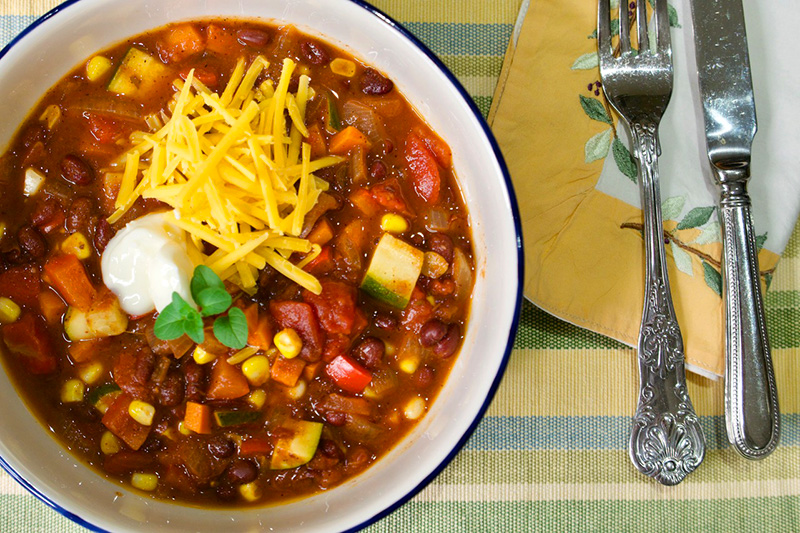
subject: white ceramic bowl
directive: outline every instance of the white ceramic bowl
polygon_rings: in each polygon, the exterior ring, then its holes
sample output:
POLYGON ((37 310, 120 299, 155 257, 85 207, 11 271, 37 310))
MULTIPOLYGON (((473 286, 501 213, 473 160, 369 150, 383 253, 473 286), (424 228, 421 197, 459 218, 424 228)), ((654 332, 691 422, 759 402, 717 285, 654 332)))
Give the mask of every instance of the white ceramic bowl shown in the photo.
POLYGON ((202 509, 156 501, 121 488, 80 463, 51 437, 22 403, 4 373, 0 376, 0 402, 4 412, 0 429, 0 465, 47 504, 90 529, 117 531, 338 531, 359 528, 391 512, 423 488, 453 458, 477 424, 496 390, 511 349, 520 307, 522 261, 519 219, 509 176, 496 143, 470 97, 432 53, 395 22, 366 4, 350 0, 70 0, 38 20, 0 54, 0 147, 6 146, 18 125, 47 89, 91 54, 128 37, 174 21, 213 16, 255 17, 291 22, 303 30, 323 36, 388 74, 438 134, 448 141, 453 151, 455 169, 468 204, 476 248, 477 272, 470 319, 463 348, 447 382, 430 411, 407 438, 363 474, 334 489, 296 502, 256 509, 226 511, 202 509))

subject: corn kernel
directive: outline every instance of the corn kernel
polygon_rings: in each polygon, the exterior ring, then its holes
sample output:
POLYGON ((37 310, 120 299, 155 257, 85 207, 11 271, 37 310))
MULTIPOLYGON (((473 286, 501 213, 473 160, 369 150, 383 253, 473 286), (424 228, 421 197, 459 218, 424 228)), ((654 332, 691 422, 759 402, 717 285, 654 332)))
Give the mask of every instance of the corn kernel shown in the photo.
POLYGON ((196 363, 201 365, 206 364, 212 362, 216 359, 216 355, 207 351, 198 345, 193 352, 193 358, 196 363))
POLYGON ((192 434, 192 431, 186 427, 183 421, 178 422, 178 431, 183 435, 187 436, 192 434))
POLYGON ((65 239, 61 244, 60 248, 62 252, 72 254, 81 259, 86 259, 90 257, 92 253, 92 248, 86 237, 81 232, 76 232, 65 239))
POLYGON ((0 323, 4 324, 13 323, 19 318, 21 311, 20 307, 15 302, 8 298, 4 297, 0 297, 0 323))
POLYGON ((148 403, 134 399, 130 404, 128 408, 129 415, 137 422, 143 425, 148 426, 152 425, 153 420, 155 413, 155 407, 148 403))
POLYGON ((168 427, 161 432, 161 436, 162 436, 174 442, 177 438, 176 433, 174 428, 168 427))
POLYGON ((100 362, 97 362, 82 366, 79 370, 79 375, 82 381, 87 384, 91 385, 97 382, 102 375, 104 371, 104 366, 100 362))
POLYGON ((400 370, 408 374, 413 374, 418 369, 420 362, 420 358, 417 356, 408 356, 400 360, 399 365, 400 370))
POLYGON ((298 400, 304 396, 307 388, 306 382, 302 379, 300 379, 293 388, 288 389, 287 394, 290 398, 294 400, 298 400))
POLYGON ((156 489, 158 485, 158 477, 156 474, 134 473, 131 477, 131 485, 138 489, 145 491, 152 491, 156 489))
POLYGON ((375 390, 369 385, 364 389, 362 393, 363 397, 373 400, 378 400, 379 396, 375 390))
POLYGON ((381 219, 381 229, 386 232, 393 234, 401 234, 408 230, 409 226, 407 221, 403 216, 393 213, 386 213, 381 219))
POLYGON ((45 110, 40 117, 40 121, 46 122, 48 130, 52 130, 61 118, 61 110, 59 106, 55 104, 50 104, 45 110))
POLYGON ((436 305, 436 301, 434 297, 432 295, 428 295, 427 294, 426 299, 432 306, 435 306, 436 305))
POLYGON ((264 355, 259 355, 248 358, 242 365, 241 369, 250 384, 254 386, 259 386, 264 384, 268 379, 270 372, 270 366, 269 361, 264 355))
POLYGON ((83 401, 85 389, 85 385, 80 379, 70 379, 63 384, 61 391, 61 399, 62 403, 70 403, 83 401))
POLYGON ((253 389, 247 397, 247 402, 257 409, 261 409, 264 405, 266 401, 266 392, 262 389, 253 389))
POLYGON ((243 484, 239 486, 239 491, 242 497, 249 502, 254 502, 259 500, 261 496, 262 492, 256 480, 249 483, 243 484))
POLYGON ((100 448, 103 454, 108 455, 112 455, 120 451, 121 448, 119 440, 114 434, 109 431, 105 431, 101 437, 100 448))
POLYGON ((258 352, 258 347, 252 346, 246 346, 227 359, 227 362, 231 365, 235 365, 243 362, 249 358, 253 355, 258 352))
POLYGON ((415 397, 408 401, 404 409, 404 415, 407 419, 411 420, 415 420, 419 418, 425 411, 427 406, 426 405, 425 400, 419 397, 415 397))
POLYGON ((95 56, 87 62, 86 69, 88 81, 96 81, 111 68, 112 64, 110 60, 103 56, 95 56))
POLYGON ((347 59, 341 58, 335 58, 330 64, 330 68, 332 73, 346 77, 350 77, 354 76, 356 69, 355 63, 347 59))
POLYGON ((302 341, 296 331, 291 328, 286 328, 277 333, 274 337, 274 343, 277 348, 284 358, 289 359, 296 357, 300 352, 303 346, 302 341))

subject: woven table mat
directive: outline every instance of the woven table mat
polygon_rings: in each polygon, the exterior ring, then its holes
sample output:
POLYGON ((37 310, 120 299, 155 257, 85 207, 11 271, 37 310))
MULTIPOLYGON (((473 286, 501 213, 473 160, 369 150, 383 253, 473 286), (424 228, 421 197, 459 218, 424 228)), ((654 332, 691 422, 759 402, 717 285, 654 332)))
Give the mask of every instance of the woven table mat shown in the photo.
MULTIPOLYGON (((781 447, 765 461, 751 462, 741 458, 726 444, 721 383, 690 375, 690 392, 707 436, 708 450, 704 464, 678 487, 663 487, 638 474, 629 462, 626 449, 630 418, 635 408, 637 381, 634 351, 606 338, 566 324, 525 303, 518 335, 505 378, 491 407, 466 446, 440 476, 404 506, 366 529, 370 532, 597 531, 800 531, 800 395, 797 391, 800 303, 800 232, 796 228, 766 295, 769 332, 773 346, 782 412, 783 429, 781 447)), ((486 115, 522 0, 381 0, 373 3, 410 29, 452 69, 486 115)), ((0 533, 85 531, 30 495, 4 472, 0 471, 0 533)), ((50 0, 0 0, 0 43, 4 44, 58 2, 50 0)), ((532 0, 558 2, 579 0, 532 0)))

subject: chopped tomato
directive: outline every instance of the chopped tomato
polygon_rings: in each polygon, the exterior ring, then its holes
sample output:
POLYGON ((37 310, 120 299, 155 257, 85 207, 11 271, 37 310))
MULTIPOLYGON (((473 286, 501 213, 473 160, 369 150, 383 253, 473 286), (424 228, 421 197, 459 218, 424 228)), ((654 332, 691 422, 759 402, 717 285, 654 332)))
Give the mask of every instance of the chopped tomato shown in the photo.
POLYGON ((248 382, 244 375, 239 368, 229 364, 224 358, 218 358, 213 364, 210 381, 206 396, 209 400, 227 400, 239 398, 248 394, 250 390, 248 382))
POLYGON ((326 366, 326 372, 336 384, 344 390, 354 393, 361 393, 372 380, 372 374, 347 355, 342 354, 338 356, 326 366))
POLYGON ((244 439, 239 446, 239 456, 247 456, 268 455, 272 450, 272 445, 270 441, 267 437, 249 437, 244 439))
POLYGON ((87 117, 89 124, 89 130, 93 137, 101 144, 112 144, 123 134, 123 128, 120 122, 109 116, 104 114, 85 112, 83 116, 87 117))
POLYGON ((370 192, 379 205, 390 211, 406 214, 410 214, 407 204, 402 194, 400 184, 396 178, 390 178, 371 187, 370 192))
POLYGON ((0 295, 9 298, 19 305, 25 306, 31 308, 36 309, 39 303, 40 284, 40 272, 38 266, 31 264, 11 267, 0 274, 0 295))
POLYGON ((320 358, 325 339, 325 335, 310 304, 302 302, 286 301, 271 301, 270 306, 270 311, 281 329, 286 328, 292 328, 297 332, 303 343, 299 356, 306 361, 313 362, 320 358))
POLYGON ((434 155, 419 135, 413 132, 406 138, 405 149, 405 155, 406 165, 416 192, 425 201, 432 204, 438 202, 441 184, 441 179, 437 162, 434 155))
POLYGON ((329 362, 336 358, 337 356, 346 352, 351 343, 349 337, 343 334, 334 334, 327 337, 322 357, 322 361, 329 362))
POLYGON ((426 130, 421 126, 414 127, 414 132, 420 136, 425 144, 434 156, 438 164, 444 168, 450 168, 452 164, 452 152, 448 144, 432 131, 426 130))
POLYGON ((146 426, 139 423, 130 416, 128 409, 134 398, 129 395, 124 393, 119 395, 111 405, 105 414, 102 419, 102 424, 132 449, 137 450, 144 444, 150 432, 152 426, 146 426))
POLYGON ((316 274, 328 273, 334 266, 332 254, 332 247, 328 245, 322 247, 319 255, 309 262, 303 269, 307 271, 316 274))
POLYGON ((405 328, 418 333, 422 326, 433 316, 434 308, 426 299, 419 299, 417 300, 412 300, 404 310, 401 317, 401 322, 405 328))
POLYGON ((120 388, 133 398, 145 400, 149 400, 152 394, 152 388, 149 382, 155 366, 155 355, 149 348, 137 349, 133 347, 127 347, 118 354, 113 366, 112 373, 115 382, 120 388))
POLYGON ((321 281, 322 291, 318 296, 307 290, 303 292, 303 299, 313 306, 321 326, 329 333, 337 333, 350 334, 353 328, 356 311, 356 290, 353 286, 336 281, 321 281))
POLYGON ((58 366, 57 357, 45 323, 37 316, 26 310, 16 322, 2 326, 2 335, 6 345, 10 351, 19 357, 27 370, 33 374, 48 374, 54 372, 58 366))
POLYGON ((200 52, 205 48, 205 44, 203 36, 193 24, 184 24, 173 27, 158 44, 159 57, 166 63, 177 62, 200 52))
POLYGON ((367 217, 371 217, 378 213, 381 205, 376 199, 373 193, 365 189, 360 188, 350 194, 349 201, 367 217))

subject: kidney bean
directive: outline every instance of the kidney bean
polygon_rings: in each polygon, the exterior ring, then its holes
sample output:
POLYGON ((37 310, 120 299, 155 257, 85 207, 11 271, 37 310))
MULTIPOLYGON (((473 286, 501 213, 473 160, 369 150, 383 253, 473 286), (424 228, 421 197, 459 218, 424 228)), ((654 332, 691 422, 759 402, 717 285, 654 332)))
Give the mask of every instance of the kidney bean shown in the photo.
POLYGON ((378 313, 374 319, 374 323, 379 329, 390 331, 396 329, 397 325, 397 320, 393 316, 386 314, 382 313, 378 313))
POLYGON ((303 55, 310 63, 317 65, 327 64, 330 60, 329 55, 324 48, 310 41, 301 43, 300 48, 303 55))
POLYGON ((105 218, 101 217, 96 221, 94 229, 94 244, 96 251, 100 254, 104 251, 110 240, 114 237, 115 231, 110 224, 105 218))
POLYGON ((159 391, 159 400, 162 406, 173 407, 182 403, 185 395, 185 381, 182 374, 176 371, 170 371, 161 385, 159 391))
POLYGON ((431 319, 424 324, 421 328, 419 334, 420 343, 426 347, 430 347, 436 344, 447 334, 448 326, 438 319, 431 319))
POLYGON ((375 337, 366 337, 356 345, 352 352, 353 356, 363 364, 367 369, 374 369, 379 365, 385 352, 385 345, 383 341, 375 337))
POLYGON ((383 162, 379 161, 375 161, 369 168, 369 174, 373 181, 382 181, 386 178, 387 174, 387 170, 386 166, 383 162))
POLYGON ((459 346, 461 338, 461 327, 457 324, 451 324, 448 328, 447 332, 445 335, 433 348, 434 353, 443 358, 447 358, 453 355, 457 350, 459 346))
POLYGON ((48 250, 48 246, 46 241, 38 231, 33 226, 25 225, 20 228, 17 234, 17 238, 20 246, 24 250, 32 257, 36 259, 44 258, 48 250))
POLYGON ((186 401, 201 402, 205 395, 204 389, 205 373, 204 367, 195 363, 194 361, 189 361, 184 368, 185 379, 186 383, 185 390, 185 397, 186 401))
POLYGON ((454 245, 452 240, 448 235, 441 233, 433 233, 428 240, 428 246, 430 250, 437 253, 443 257, 448 263, 452 263, 454 256, 454 245))
POLYGON ((62 176, 65 180, 77 185, 86 185, 92 182, 94 178, 94 172, 87 162, 78 156, 73 154, 69 154, 63 158, 60 164, 62 176))
POLYGON ((215 457, 222 459, 229 457, 235 452, 236 448, 231 439, 224 435, 215 435, 207 444, 210 453, 215 457))
POLYGON ((414 375, 414 378, 416 382, 416 386, 421 389, 427 388, 433 381, 435 376, 433 369, 427 366, 421 366, 414 375))
POLYGON ((361 79, 361 88, 362 92, 368 95, 382 95, 386 94, 392 90, 394 86, 393 82, 374 69, 370 68, 366 68, 361 79))
POLYGON ((234 484, 245 484, 254 481, 258 476, 258 467, 248 460, 242 459, 237 459, 229 465, 226 471, 226 477, 228 481, 234 484))
POLYGON ((45 226, 52 222, 60 209, 60 205, 56 199, 52 197, 48 197, 42 202, 38 203, 34 211, 31 216, 31 221, 34 226, 40 227, 45 226))
POLYGON ((87 231, 89 222, 93 208, 93 203, 91 199, 86 197, 78 197, 73 200, 68 209, 66 220, 66 227, 69 232, 87 231))
POLYGON ((327 411, 325 414, 325 418, 327 422, 333 426, 338 427, 344 425, 347 421, 347 416, 344 412, 338 411, 327 411))
POLYGON ((253 29, 242 29, 237 32, 237 39, 241 44, 248 45, 255 47, 262 47, 266 45, 270 42, 270 35, 264 31, 253 29))
POLYGON ((332 440, 328 439, 321 439, 319 447, 321 452, 324 456, 335 459, 341 459, 342 455, 338 447, 332 440))

